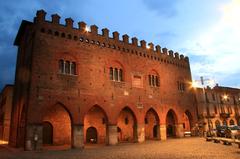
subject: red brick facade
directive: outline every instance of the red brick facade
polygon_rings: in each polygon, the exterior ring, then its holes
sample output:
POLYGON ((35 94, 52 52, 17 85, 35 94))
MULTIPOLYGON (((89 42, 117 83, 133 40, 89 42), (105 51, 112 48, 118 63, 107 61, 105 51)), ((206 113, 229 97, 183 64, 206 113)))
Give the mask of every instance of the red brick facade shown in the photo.
POLYGON ((123 40, 119 39, 119 32, 113 32, 113 37, 110 37, 108 29, 102 29, 102 34, 98 34, 98 26, 92 25, 90 31, 86 31, 86 24, 82 22, 78 23, 80 28, 73 28, 73 20, 67 17, 65 25, 59 24, 60 17, 54 14, 51 21, 44 20, 46 13, 42 10, 37 12, 34 22, 23 21, 19 30, 15 43, 18 47, 18 56, 15 83, 16 89, 14 94, 12 127, 10 145, 32 149, 35 142, 38 148, 43 147, 43 135, 46 139, 49 134, 43 133, 44 122, 48 122, 46 129, 53 129, 52 144, 69 144, 73 147, 82 147, 87 143, 104 143, 112 145, 122 142, 142 142, 146 139, 160 139, 165 140, 167 136, 167 128, 170 124, 176 137, 182 137, 184 132, 184 125, 186 121, 185 112, 191 115, 191 123, 195 123, 196 112, 193 93, 190 89, 191 75, 188 57, 173 52, 159 46, 154 47, 153 43, 147 44, 143 39, 139 44, 137 38, 133 38, 130 43, 128 35, 123 35, 123 40), (171 121, 169 121, 167 115, 170 110, 171 121))

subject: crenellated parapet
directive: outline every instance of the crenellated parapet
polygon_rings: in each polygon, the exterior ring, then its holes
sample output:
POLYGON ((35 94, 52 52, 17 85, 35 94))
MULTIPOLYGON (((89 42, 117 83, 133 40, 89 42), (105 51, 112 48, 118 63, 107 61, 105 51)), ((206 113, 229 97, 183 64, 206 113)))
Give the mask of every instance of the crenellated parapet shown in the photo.
POLYGON ((47 33, 52 34, 56 36, 64 37, 78 41, 83 42, 99 45, 100 47, 104 47, 114 49, 125 52, 127 52, 161 62, 164 62, 168 64, 173 64, 177 66, 185 68, 189 68, 189 59, 187 56, 181 55, 177 52, 163 48, 159 45, 154 46, 153 42, 148 43, 144 40, 139 40, 135 37, 129 39, 129 36, 126 34, 122 35, 122 39, 119 38, 120 34, 116 31, 112 33, 112 37, 110 37, 109 28, 103 28, 101 34, 100 34, 96 25, 91 25, 89 28, 85 22, 78 22, 78 28, 74 28, 74 20, 70 18, 65 18, 65 24, 60 24, 60 15, 56 14, 51 15, 51 21, 46 20, 46 12, 43 10, 39 10, 36 14, 34 21, 35 24, 39 24, 41 31, 47 33))

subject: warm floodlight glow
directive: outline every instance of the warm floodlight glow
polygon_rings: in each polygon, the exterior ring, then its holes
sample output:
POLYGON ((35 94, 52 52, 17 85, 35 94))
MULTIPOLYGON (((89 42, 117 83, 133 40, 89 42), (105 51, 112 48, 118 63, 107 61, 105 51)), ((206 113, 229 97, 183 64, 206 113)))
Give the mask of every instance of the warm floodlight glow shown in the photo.
POLYGON ((199 87, 199 85, 197 81, 192 81, 191 83, 191 87, 195 88, 198 87, 199 87))
POLYGON ((227 95, 223 95, 223 99, 226 100, 228 99, 228 96, 227 95))
POLYGON ((87 26, 86 25, 85 30, 86 32, 90 32, 90 28, 87 26))
POLYGON ((4 144, 8 144, 8 142, 3 140, 0 140, 0 145, 4 144))

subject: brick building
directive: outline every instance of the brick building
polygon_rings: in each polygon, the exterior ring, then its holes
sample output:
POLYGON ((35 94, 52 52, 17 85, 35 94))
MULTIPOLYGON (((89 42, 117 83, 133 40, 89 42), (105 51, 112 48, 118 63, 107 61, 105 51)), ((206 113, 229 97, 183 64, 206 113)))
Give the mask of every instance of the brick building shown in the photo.
POLYGON ((195 91, 198 107, 197 105, 198 111, 197 110, 198 113, 199 123, 202 128, 202 130, 206 132, 206 131, 214 129, 218 125, 240 125, 240 89, 227 87, 220 86, 216 85, 215 87, 211 88, 210 87, 204 88, 197 88, 195 91))
POLYGON ((119 142, 142 142, 149 139, 159 139, 164 140, 170 137, 183 137, 184 131, 190 131, 196 121, 196 109, 193 92, 190 88, 191 76, 189 59, 166 48, 161 49, 159 45, 155 46, 151 43, 147 44, 144 40, 139 41, 134 37, 129 42, 129 36, 125 34, 120 40, 118 32, 113 32, 111 37, 107 28, 102 29, 102 34, 98 34, 98 26, 92 25, 89 30, 84 22, 78 22, 78 28, 73 28, 73 20, 69 18, 65 19, 65 24, 59 24, 60 16, 55 13, 49 21, 45 19, 45 11, 39 10, 33 22, 23 21, 20 27, 14 44, 18 47, 18 51, 15 82, 16 89, 14 93, 12 123, 10 145, 27 149, 40 148, 46 145, 68 145, 72 147, 79 148, 88 143, 105 143, 113 146, 119 142))
POLYGON ((6 85, 3 89, 0 95, 0 140, 3 140, 7 142, 9 141, 10 128, 11 118, 12 103, 13 89, 13 85, 6 85))

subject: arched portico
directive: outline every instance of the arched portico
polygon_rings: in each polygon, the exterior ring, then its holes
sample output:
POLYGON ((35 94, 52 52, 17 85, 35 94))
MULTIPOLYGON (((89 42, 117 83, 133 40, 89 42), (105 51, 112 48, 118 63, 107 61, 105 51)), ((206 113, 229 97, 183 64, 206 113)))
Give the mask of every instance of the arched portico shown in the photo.
POLYGON ((105 112, 100 106, 96 105, 89 109, 89 110, 84 117, 84 143, 94 143, 103 144, 103 143, 107 144, 108 142, 108 131, 107 127, 108 123, 108 118, 105 112))
POLYGON ((193 127, 193 118, 190 112, 191 111, 186 110, 184 114, 183 115, 183 127, 185 132, 191 132, 193 127))
POLYGON ((71 147, 72 141, 72 122, 71 117, 68 111, 65 106, 59 103, 54 105, 44 113, 43 120, 42 137, 43 135, 43 146, 48 145, 46 146, 53 145, 67 145, 70 147, 71 147))
POLYGON ((120 112, 117 120, 118 136, 118 142, 132 142, 137 141, 137 122, 136 117, 132 110, 128 107, 124 107, 120 112))
POLYGON ((177 122, 177 117, 175 112, 171 109, 167 112, 166 119, 166 133, 167 137, 176 137, 177 134, 176 133, 177 126, 176 128, 177 122))
POLYGON ((157 112, 152 108, 150 108, 146 113, 144 121, 145 121, 145 139, 159 139, 160 137, 159 119, 157 112))

